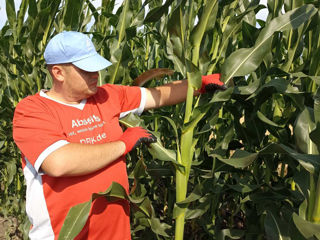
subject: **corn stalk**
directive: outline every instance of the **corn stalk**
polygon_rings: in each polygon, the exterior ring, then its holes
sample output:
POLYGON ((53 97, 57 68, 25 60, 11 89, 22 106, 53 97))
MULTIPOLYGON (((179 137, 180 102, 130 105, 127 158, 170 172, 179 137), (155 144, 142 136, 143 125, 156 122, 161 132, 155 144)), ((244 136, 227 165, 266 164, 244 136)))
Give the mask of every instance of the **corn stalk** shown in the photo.
MULTIPOLYGON (((198 23, 195 28, 194 33, 190 36, 192 48, 192 61, 189 61, 187 57, 185 58, 186 68, 186 74, 188 82, 187 96, 186 100, 184 120, 184 124, 189 124, 192 117, 193 106, 194 90, 199 89, 201 85, 201 74, 198 69, 199 65, 200 45, 207 28, 213 24, 210 17, 213 12, 213 10, 217 3, 217 0, 209 0, 203 5, 204 10, 198 23)), ((184 171, 177 169, 176 172, 176 198, 177 204, 181 203, 187 198, 187 190, 189 178, 195 147, 197 141, 193 138, 195 125, 182 132, 181 139, 181 154, 178 154, 178 158, 177 161, 185 167, 184 171)), ((179 206, 176 214, 175 231, 175 239, 182 240, 184 235, 185 214, 187 209, 187 205, 179 206)), ((184 29, 180 30, 182 46, 184 46, 185 36, 184 29)), ((180 16, 180 26, 183 26, 183 20, 180 16)), ((182 10, 180 6, 179 11, 181 17, 182 10)), ((187 52, 186 55, 190 55, 187 52)))

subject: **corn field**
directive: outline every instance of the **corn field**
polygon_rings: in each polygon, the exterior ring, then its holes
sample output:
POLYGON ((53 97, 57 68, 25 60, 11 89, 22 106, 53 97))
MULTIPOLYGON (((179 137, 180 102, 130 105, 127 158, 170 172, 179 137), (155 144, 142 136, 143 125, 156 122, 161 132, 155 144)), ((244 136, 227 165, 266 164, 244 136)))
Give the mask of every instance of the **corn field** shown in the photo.
MULTIPOLYGON (((320 2, 316 0, 268 0, 268 15, 265 21, 256 18, 257 13, 265 7, 257 0, 125 0, 115 12, 115 0, 102 0, 101 6, 97 7, 90 0, 23 0, 17 10, 13 0, 6 0, 7 23, 0 30, 0 170, 1 185, 0 216, 17 218, 19 227, 16 234, 22 239, 26 239, 30 225, 25 215, 25 185, 20 163, 20 154, 12 139, 12 120, 15 106, 21 99, 51 85, 51 80, 46 69, 43 54, 46 44, 57 33, 68 29, 87 33, 92 39, 98 52, 113 63, 108 69, 100 73, 99 84, 107 83, 153 87, 179 79, 188 79, 188 95, 185 103, 145 112, 141 117, 130 115, 120 121, 123 126, 142 126, 153 132, 158 138, 158 142, 131 152, 127 159, 130 188, 130 194, 126 194, 122 187, 115 182, 102 193, 94 193, 89 201, 71 208, 60 233, 59 239, 73 239, 81 230, 88 216, 91 202, 98 197, 107 197, 110 201, 123 197, 131 202, 131 225, 132 239, 188 239, 303 240, 320 239, 320 14, 320 2), (221 73, 222 80, 229 87, 226 91, 194 97, 193 92, 201 86, 201 75, 221 73)), ((8 232, 7 239, 13 239, 8 232)))

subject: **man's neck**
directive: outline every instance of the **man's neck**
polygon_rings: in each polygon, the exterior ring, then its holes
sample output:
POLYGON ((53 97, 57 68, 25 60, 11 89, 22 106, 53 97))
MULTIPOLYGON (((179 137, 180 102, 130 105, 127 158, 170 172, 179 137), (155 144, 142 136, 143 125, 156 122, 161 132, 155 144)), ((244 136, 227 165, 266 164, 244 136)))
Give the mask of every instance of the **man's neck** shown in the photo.
POLYGON ((57 92, 52 89, 51 89, 46 92, 47 96, 48 96, 53 99, 67 104, 79 104, 82 100, 83 99, 77 100, 74 99, 74 98, 62 95, 63 94, 58 94, 57 92))

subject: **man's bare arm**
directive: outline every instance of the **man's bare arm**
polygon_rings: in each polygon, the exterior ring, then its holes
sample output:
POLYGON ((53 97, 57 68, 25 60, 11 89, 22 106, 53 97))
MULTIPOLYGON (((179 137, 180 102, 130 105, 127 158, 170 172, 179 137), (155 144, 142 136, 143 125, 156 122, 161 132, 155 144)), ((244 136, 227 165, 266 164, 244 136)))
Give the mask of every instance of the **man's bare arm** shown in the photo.
POLYGON ((49 154, 42 164, 41 169, 47 174, 56 177, 85 175, 97 171, 111 163, 120 157, 125 155, 134 148, 138 147, 141 143, 148 144, 156 141, 156 137, 146 130, 141 127, 132 127, 126 129, 117 141, 94 145, 75 143, 70 143, 60 148, 49 154))
POLYGON ((44 161, 41 166, 42 171, 51 176, 57 177, 68 176, 75 176, 88 174, 96 171, 106 166, 122 156, 125 151, 126 147, 123 141, 116 141, 108 143, 101 144, 91 145, 76 143, 70 143, 58 149, 50 154, 44 161))
MULTIPOLYGON (((185 101, 186 99, 187 94, 188 82, 187 80, 178 80, 158 87, 152 88, 148 88, 146 89, 147 97, 145 108, 145 110, 156 108, 158 108, 164 106, 174 105, 185 101)), ((199 94, 196 91, 195 94, 199 94)))
MULTIPOLYGON (((187 96, 188 84, 188 80, 179 80, 158 87, 152 88, 146 88, 147 98, 145 108, 145 110, 161 107, 163 106, 174 105, 185 101, 187 96)), ((220 80, 220 74, 210 74, 211 75, 202 76, 201 82, 202 80, 201 88, 194 91, 194 95, 197 96, 197 95, 209 92, 209 93, 213 93, 218 90, 226 90, 227 87, 220 80)))

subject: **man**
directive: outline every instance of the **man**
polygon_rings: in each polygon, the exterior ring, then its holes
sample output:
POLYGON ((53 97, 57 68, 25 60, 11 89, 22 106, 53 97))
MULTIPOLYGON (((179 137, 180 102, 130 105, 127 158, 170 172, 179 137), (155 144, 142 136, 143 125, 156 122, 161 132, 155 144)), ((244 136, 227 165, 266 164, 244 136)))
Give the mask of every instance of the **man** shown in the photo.
MULTIPOLYGON (((54 84, 50 90, 42 90, 34 96, 30 96, 24 99, 17 105, 13 121, 13 134, 15 142, 21 151, 23 167, 27 188, 26 205, 26 210, 32 225, 29 235, 30 239, 57 239, 65 218, 71 206, 90 200, 91 193, 105 191, 113 181, 120 183, 127 191, 129 190, 125 160, 125 155, 133 149, 139 143, 149 143, 155 141, 155 137, 140 127, 129 128, 123 132, 118 120, 130 112, 140 114, 145 110, 179 103, 185 101, 188 81, 177 81, 151 89, 107 84, 101 87, 97 86, 99 71, 109 66, 111 63, 99 55, 90 39, 84 34, 77 32, 62 32, 51 39, 44 52, 44 57, 54 84)), ((94 200, 87 223, 76 239, 117 239, 121 240, 130 239, 129 203, 125 200, 110 203, 104 197, 94 200)), ((204 76, 202 87, 198 93, 204 93, 207 88, 216 89, 225 89, 224 84, 219 81, 219 75, 204 76)))

